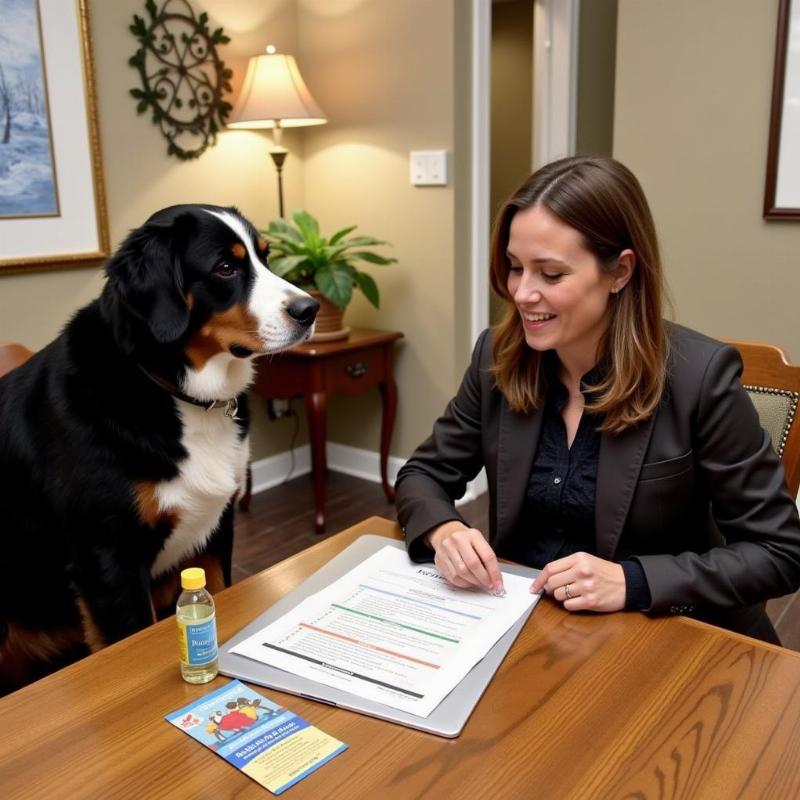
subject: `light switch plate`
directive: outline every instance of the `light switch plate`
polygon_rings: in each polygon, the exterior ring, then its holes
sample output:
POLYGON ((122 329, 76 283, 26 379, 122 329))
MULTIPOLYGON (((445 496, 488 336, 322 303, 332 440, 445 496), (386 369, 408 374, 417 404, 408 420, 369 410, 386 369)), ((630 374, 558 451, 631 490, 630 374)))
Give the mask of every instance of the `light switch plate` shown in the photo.
POLYGON ((429 150, 425 151, 410 151, 410 178, 412 185, 420 186, 431 185, 447 185, 447 150, 429 150))

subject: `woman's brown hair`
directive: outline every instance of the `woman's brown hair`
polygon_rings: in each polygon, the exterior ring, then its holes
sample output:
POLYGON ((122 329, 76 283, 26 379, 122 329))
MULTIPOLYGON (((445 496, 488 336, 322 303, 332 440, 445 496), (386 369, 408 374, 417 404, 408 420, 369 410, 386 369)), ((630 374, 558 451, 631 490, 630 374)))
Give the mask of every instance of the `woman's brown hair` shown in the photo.
POLYGON ((600 383, 590 388, 591 398, 584 410, 604 417, 598 429, 618 433, 652 416, 665 389, 667 340, 662 317, 663 278, 655 228, 649 207, 639 182, 626 167, 613 159, 596 157, 569 157, 550 163, 533 174, 502 207, 493 226, 490 281, 495 292, 508 303, 503 320, 494 328, 493 351, 496 384, 513 410, 528 413, 542 406, 545 389, 542 354, 528 347, 518 313, 507 287, 509 268, 507 250, 511 221, 519 210, 542 206, 582 235, 584 246, 596 256, 600 271, 614 272, 620 252, 630 247, 637 259, 632 277, 622 290, 609 298, 610 318, 598 355, 609 366, 600 383))

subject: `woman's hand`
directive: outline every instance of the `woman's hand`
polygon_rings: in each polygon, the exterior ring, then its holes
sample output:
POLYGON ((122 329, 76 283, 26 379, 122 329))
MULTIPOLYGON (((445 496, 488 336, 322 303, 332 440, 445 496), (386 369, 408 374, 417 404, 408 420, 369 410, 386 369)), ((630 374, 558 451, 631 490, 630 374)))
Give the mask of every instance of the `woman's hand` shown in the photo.
POLYGON ((472 528, 465 528, 461 522, 449 521, 427 533, 428 544, 435 550, 435 565, 453 586, 464 588, 477 587, 497 594, 505 592, 502 577, 495 554, 479 530, 472 528))
POLYGON ((538 592, 543 589, 555 599, 562 603, 566 610, 573 611, 615 612, 625 608, 626 585, 623 567, 619 564, 604 560, 584 552, 578 552, 547 564, 531 586, 531 592, 538 592))

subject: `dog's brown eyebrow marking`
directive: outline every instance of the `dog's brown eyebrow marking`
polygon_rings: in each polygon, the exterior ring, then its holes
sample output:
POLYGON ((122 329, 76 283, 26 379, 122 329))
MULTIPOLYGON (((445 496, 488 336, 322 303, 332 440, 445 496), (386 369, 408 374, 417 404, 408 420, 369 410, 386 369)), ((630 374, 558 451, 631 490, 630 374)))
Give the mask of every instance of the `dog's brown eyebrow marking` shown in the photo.
POLYGON ((237 242, 231 245, 230 249, 233 255, 238 259, 244 259, 246 255, 246 249, 244 245, 239 242, 237 242))
POLYGON ((269 245, 268 245, 267 241, 260 237, 257 241, 257 246, 260 252, 264 253, 263 252, 268 249, 269 245))

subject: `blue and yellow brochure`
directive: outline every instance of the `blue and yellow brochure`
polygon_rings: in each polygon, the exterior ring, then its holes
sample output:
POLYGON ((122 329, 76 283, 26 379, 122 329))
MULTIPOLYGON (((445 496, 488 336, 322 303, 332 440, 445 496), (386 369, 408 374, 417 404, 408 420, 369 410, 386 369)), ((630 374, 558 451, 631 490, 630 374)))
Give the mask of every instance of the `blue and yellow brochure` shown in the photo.
POLYGON ((187 733, 277 796, 347 749, 347 745, 324 733, 287 709, 276 705, 238 681, 234 681, 165 717, 168 722, 187 733))

